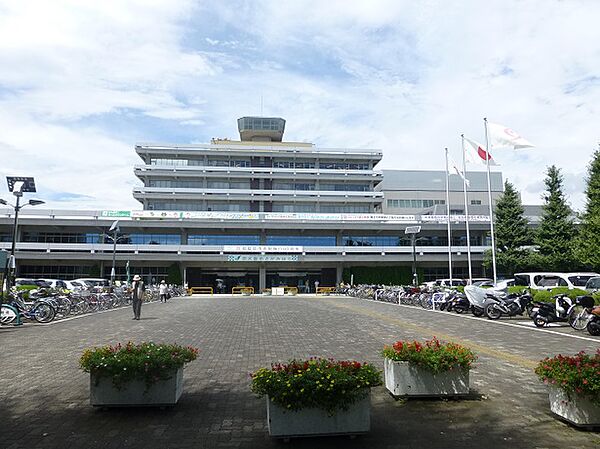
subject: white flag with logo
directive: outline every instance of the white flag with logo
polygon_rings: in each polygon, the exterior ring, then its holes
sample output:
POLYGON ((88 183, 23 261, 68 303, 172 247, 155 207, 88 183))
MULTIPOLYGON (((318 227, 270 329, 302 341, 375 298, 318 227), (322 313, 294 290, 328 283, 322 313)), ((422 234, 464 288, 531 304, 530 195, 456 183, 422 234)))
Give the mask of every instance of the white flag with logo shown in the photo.
POLYGON ((473 140, 469 139, 465 137, 463 141, 464 143, 463 151, 465 151, 465 155, 467 162, 483 165, 487 165, 487 160, 489 157, 489 165, 494 166, 498 165, 494 160, 490 153, 487 152, 483 146, 479 143, 473 140))
POLYGON ((449 173, 451 174, 453 173, 458 175, 461 177, 468 187, 470 187, 470 181, 466 178, 464 173, 459 169, 457 163, 451 158, 453 157, 448 156, 449 169, 449 173))
POLYGON ((492 148, 503 147, 513 147, 514 149, 531 148, 535 146, 525 139, 512 129, 502 125, 488 122, 488 130, 490 138, 490 143, 492 148))

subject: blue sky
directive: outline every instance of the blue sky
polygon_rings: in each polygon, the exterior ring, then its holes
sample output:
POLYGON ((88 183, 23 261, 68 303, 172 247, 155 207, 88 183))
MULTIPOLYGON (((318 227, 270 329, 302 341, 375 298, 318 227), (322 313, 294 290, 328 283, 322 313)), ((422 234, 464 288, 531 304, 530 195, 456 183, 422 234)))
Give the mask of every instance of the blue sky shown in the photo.
POLYGON ((444 169, 444 147, 448 146, 454 159, 460 160, 460 134, 483 141, 483 117, 510 126, 536 145, 534 150, 498 150, 493 154, 505 176, 519 188, 526 204, 540 203, 545 167, 553 163, 562 168, 570 200, 577 209, 582 206, 586 166, 598 143, 600 116, 600 2, 592 1, 391 1, 257 1, 119 0, 98 2, 81 0, 29 1, 0 0, 0 168, 0 175, 35 175, 39 194, 53 208, 119 209, 140 207, 130 193, 137 182, 131 167, 139 161, 134 152, 135 141, 162 141, 176 143, 205 142, 214 137, 237 138, 236 118, 259 113, 262 95, 265 115, 286 117, 286 138, 329 147, 381 148, 385 154, 380 168, 444 169))

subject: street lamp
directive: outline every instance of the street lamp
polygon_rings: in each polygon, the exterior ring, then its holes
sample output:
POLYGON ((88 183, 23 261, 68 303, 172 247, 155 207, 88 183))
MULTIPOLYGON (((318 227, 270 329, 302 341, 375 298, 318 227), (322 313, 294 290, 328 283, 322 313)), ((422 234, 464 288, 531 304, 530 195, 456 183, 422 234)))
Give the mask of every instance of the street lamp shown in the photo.
POLYGON ((18 227, 18 215, 20 210, 27 205, 34 206, 44 204, 44 201, 31 199, 26 203, 21 205, 20 200, 24 193, 32 193, 36 192, 35 182, 33 177, 7 177, 8 190, 16 197, 16 204, 9 204, 5 199, 0 199, 0 204, 4 205, 8 205, 14 208, 14 218, 12 234, 12 240, 10 256, 7 260, 5 264, 4 276, 6 280, 6 289, 7 293, 10 291, 12 278, 13 276, 7 275, 9 266, 13 275, 16 268, 15 254, 16 248, 16 242, 18 227))
POLYGON ((111 279, 110 284, 112 288, 114 286, 115 276, 116 275, 115 270, 116 247, 117 239, 117 234, 120 230, 118 224, 118 220, 115 220, 109 229, 109 232, 113 232, 112 241, 113 239, 113 253, 112 258, 111 279))
POLYGON ((405 235, 410 235, 411 237, 412 250, 413 260, 412 270, 413 274, 413 284, 415 287, 418 286, 418 278, 416 262, 416 236, 421 230, 421 226, 408 226, 405 230, 405 235))

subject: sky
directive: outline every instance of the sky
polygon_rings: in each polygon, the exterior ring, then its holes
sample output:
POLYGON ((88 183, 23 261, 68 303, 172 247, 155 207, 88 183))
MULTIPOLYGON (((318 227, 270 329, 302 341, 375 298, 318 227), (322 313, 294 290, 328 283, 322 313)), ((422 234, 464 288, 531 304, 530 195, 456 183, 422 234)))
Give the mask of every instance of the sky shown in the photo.
MULTIPOLYGON (((311 142, 321 147, 382 149, 381 169, 445 169, 444 148, 448 147, 454 160, 461 160, 460 135, 484 141, 483 118, 512 128, 536 146, 526 150, 496 149, 492 154, 504 176, 520 190, 524 204, 541 204, 546 168, 554 163, 561 169, 569 202, 576 210, 583 208, 587 167, 600 140, 600 2, 593 0, 463 1, 335 0, 321 1, 61 0, 0 0, 0 176, 35 176, 39 198, 55 209, 141 209, 132 196, 133 187, 141 184, 133 174, 133 165, 141 163, 134 150, 135 142, 204 143, 215 137, 239 138, 236 118, 260 114, 266 115, 286 118, 285 140, 311 142)), ((0 188, 0 196, 9 200, 6 186, 0 188)))

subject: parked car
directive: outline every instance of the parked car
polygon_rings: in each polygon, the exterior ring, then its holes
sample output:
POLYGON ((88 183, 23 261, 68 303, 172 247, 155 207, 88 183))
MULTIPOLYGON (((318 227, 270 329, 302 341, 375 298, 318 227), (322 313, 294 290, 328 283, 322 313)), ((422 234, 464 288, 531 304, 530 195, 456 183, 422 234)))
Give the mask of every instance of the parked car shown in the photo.
POLYGON ((64 289, 68 289, 66 282, 62 280, 58 279, 38 279, 45 282, 49 284, 50 288, 56 289, 57 288, 64 289))
POLYGON ((591 292, 593 292, 600 291, 600 276, 595 276, 597 277, 592 277, 588 279, 585 286, 585 290, 591 292))
POLYGON ((600 276, 598 273, 571 273, 549 272, 534 272, 530 273, 515 273, 515 286, 522 286, 534 289, 545 289, 549 290, 556 287, 566 287, 570 289, 579 288, 583 288, 588 279, 595 276, 600 276))
POLYGON ((101 278, 78 278, 80 279, 75 279, 75 281, 83 284, 87 287, 89 288, 96 287, 108 287, 109 285, 109 281, 105 279, 101 278))

